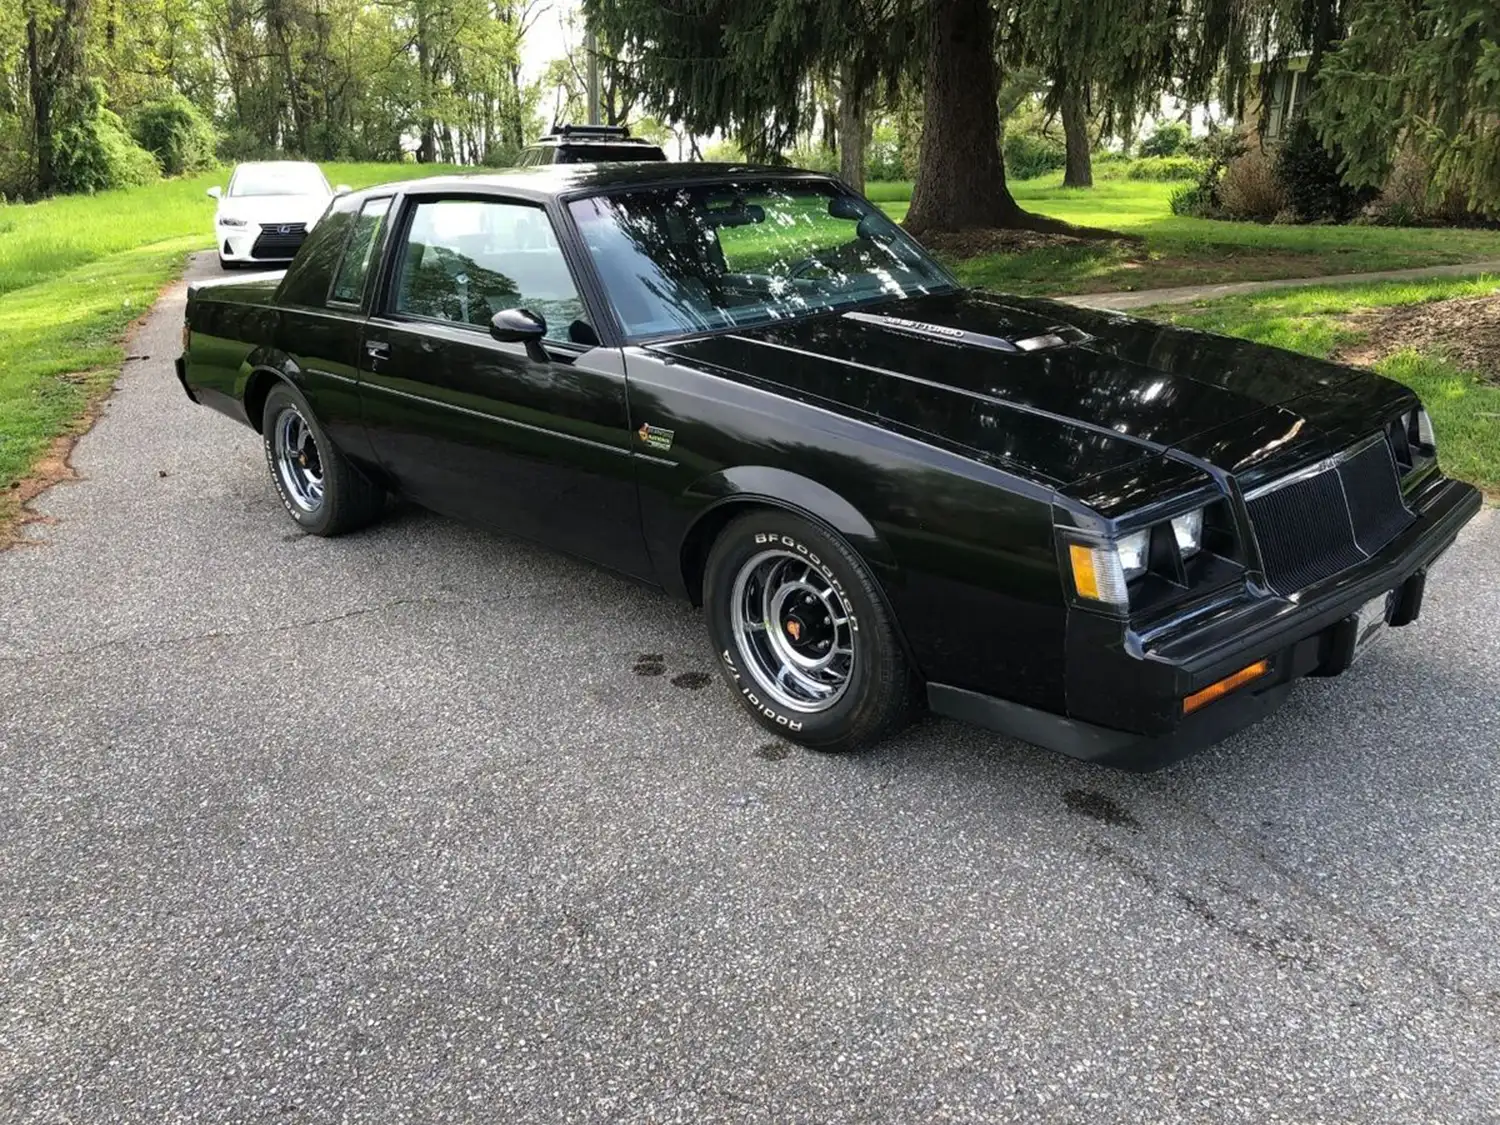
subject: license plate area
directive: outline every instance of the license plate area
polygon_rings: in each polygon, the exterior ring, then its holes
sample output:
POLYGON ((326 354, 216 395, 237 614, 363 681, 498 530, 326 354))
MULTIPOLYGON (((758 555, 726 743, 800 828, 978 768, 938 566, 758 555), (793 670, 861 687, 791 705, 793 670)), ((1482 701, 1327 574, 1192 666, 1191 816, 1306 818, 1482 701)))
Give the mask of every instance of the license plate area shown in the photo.
POLYGON ((1385 592, 1371 599, 1362 606, 1355 616, 1355 638, 1353 659, 1357 660, 1380 637, 1385 633, 1392 602, 1392 592, 1385 592))

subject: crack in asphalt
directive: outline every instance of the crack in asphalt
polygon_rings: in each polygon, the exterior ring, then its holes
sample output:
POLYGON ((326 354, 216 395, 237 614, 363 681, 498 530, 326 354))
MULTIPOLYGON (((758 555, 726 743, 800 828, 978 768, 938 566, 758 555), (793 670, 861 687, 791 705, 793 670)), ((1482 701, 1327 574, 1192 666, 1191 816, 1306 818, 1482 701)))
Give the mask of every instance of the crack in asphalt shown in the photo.
POLYGON ((152 639, 144 639, 137 635, 75 648, 39 652, 21 656, 0 656, 0 664, 22 665, 31 663, 91 655, 112 649, 145 648, 161 648, 210 640, 241 639, 281 632, 291 629, 310 629, 412 605, 437 606, 454 606, 492 604, 512 600, 508 598, 468 599, 451 599, 426 597, 392 599, 377 605, 362 607, 335 614, 303 621, 288 621, 251 629, 231 630, 211 630, 152 639))
MULTIPOLYGON (((1367 938, 1375 948, 1412 972, 1415 977, 1426 980, 1440 993, 1456 998, 1472 1009, 1495 1011, 1495 994, 1475 990, 1447 973, 1436 964, 1425 959, 1385 931, 1373 920, 1341 905, 1310 884, 1295 871, 1253 840, 1233 832, 1208 813, 1169 794, 1161 794, 1166 801, 1190 817, 1196 818, 1228 845, 1257 862, 1283 881, 1307 903, 1313 916, 1320 915, 1367 938)), ((1469 1017, 1469 1011, 1456 1011, 1456 1015, 1479 1037, 1500 1043, 1500 1026, 1492 1023, 1477 1026, 1469 1017)))

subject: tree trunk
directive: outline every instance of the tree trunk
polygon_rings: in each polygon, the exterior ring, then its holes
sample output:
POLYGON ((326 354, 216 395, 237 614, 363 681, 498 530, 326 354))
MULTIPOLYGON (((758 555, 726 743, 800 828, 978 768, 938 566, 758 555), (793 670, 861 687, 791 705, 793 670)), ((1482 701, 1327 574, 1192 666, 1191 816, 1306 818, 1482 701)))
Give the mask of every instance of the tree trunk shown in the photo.
POLYGON ((1066 142, 1066 155, 1064 187, 1083 188, 1092 187, 1091 146, 1086 109, 1082 92, 1077 82, 1059 78, 1062 86, 1060 108, 1066 142))
POLYGON ((864 193, 868 100, 868 94, 846 75, 841 76, 837 112, 837 143, 841 178, 858 193, 864 193))
POLYGON ((54 92, 47 79, 42 59, 41 38, 34 13, 27 22, 27 63, 29 72, 33 117, 35 158, 37 170, 36 191, 45 196, 55 185, 54 153, 51 120, 52 97, 54 92))
POLYGON ((1034 218, 1020 209, 1007 189, 1000 151, 994 38, 989 0, 931 0, 924 87, 925 113, 917 179, 905 225, 915 234, 985 228, 1030 226, 1034 218))

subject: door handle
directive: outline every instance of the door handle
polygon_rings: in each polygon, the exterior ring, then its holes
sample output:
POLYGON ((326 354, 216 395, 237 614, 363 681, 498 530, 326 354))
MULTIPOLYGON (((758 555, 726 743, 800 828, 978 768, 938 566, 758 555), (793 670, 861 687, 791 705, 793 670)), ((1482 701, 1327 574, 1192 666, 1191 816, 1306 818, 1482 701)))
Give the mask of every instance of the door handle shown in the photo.
POLYGON ((365 350, 368 357, 377 360, 387 359, 390 355, 390 343, 381 341, 367 341, 365 344, 365 350))

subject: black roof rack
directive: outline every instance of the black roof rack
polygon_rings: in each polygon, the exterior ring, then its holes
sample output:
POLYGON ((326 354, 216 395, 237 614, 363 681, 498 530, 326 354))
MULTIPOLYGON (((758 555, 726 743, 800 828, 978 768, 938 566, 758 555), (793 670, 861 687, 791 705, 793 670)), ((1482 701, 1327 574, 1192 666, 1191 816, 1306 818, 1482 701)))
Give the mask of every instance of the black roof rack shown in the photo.
POLYGON ((553 135, 557 135, 569 137, 585 137, 590 136, 628 139, 630 135, 628 126, 585 125, 566 124, 553 127, 553 135))

